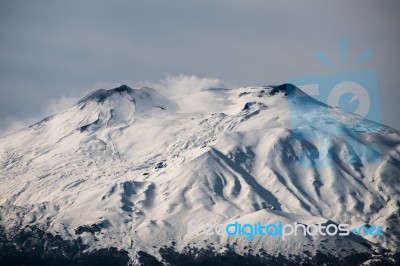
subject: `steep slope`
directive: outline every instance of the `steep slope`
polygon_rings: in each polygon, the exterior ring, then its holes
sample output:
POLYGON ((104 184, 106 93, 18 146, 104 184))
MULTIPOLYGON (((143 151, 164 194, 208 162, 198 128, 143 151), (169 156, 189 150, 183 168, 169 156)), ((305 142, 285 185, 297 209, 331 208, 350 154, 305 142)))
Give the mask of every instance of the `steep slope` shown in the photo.
POLYGON ((28 128, 0 138, 0 190, 1 222, 8 233, 28 226, 34 226, 67 239, 81 239, 91 250, 112 247, 127 250, 134 261, 141 251, 165 260, 162 247, 173 247, 178 252, 187 252, 188 247, 208 249, 211 241, 216 251, 223 253, 226 246, 236 244, 233 251, 239 254, 258 254, 261 249, 271 256, 282 256, 287 260, 296 255, 296 260, 314 259, 317 254, 327 254, 330 259, 350 257, 354 254, 371 254, 380 250, 379 246, 395 250, 400 246, 398 227, 400 200, 400 137, 399 132, 330 107, 316 101, 292 85, 230 89, 214 88, 193 93, 174 101, 149 88, 132 89, 124 85, 115 89, 95 91, 67 110, 46 119, 28 128), (260 221, 294 221, 306 223, 347 223, 354 227, 379 224, 388 232, 382 237, 367 236, 367 241, 353 235, 345 238, 319 238, 295 237, 286 241, 271 241, 264 238, 256 238, 250 241, 241 239, 210 237, 193 238, 187 231, 187 223, 193 219, 200 223, 212 222, 225 224, 237 219, 252 223, 260 221))

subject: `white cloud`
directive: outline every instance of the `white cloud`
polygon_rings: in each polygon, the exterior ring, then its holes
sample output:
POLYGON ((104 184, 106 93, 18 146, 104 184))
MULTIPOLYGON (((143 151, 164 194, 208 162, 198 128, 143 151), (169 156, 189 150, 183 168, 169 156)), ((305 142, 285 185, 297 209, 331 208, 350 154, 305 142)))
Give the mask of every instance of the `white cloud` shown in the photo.
POLYGON ((0 136, 3 136, 12 133, 29 126, 37 122, 50 115, 58 113, 70 107, 78 101, 77 97, 64 96, 64 95, 57 99, 52 99, 43 107, 41 111, 36 114, 24 118, 18 117, 14 117, 10 116, 5 119, 5 126, 2 128, 0 128, 0 136))
POLYGON ((49 104, 45 111, 46 111, 46 113, 54 114, 62 111, 70 107, 75 104, 78 100, 78 99, 74 97, 64 96, 64 95, 60 97, 62 98, 56 99, 52 99, 49 104))
POLYGON ((158 83, 143 81, 145 82, 139 82, 138 86, 147 86, 153 88, 157 90, 161 93, 169 97, 176 97, 187 94, 211 88, 220 87, 225 87, 219 79, 211 78, 204 78, 198 77, 194 75, 185 75, 181 74, 176 76, 167 75, 165 79, 162 80, 158 83))
POLYGON ((4 136, 11 133, 15 132, 32 124, 35 122, 34 118, 18 119, 16 119, 12 117, 6 117, 5 122, 6 126, 5 127, 0 129, 0 136, 4 136))

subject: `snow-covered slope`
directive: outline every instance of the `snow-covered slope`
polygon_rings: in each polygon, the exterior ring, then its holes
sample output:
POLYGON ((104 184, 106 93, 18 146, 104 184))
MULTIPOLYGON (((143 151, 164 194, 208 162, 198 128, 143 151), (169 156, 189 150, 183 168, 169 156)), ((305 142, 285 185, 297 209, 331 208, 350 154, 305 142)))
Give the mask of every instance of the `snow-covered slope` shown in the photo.
POLYGON ((227 244, 236 253, 257 255, 261 250, 271 256, 282 256, 287 259, 312 258, 318 253, 337 258, 343 258, 352 254, 370 254, 384 248, 395 250, 400 246, 400 233, 395 229, 399 225, 400 191, 400 135, 398 131, 367 121, 358 122, 358 117, 327 106, 306 95, 292 85, 230 89, 214 88, 197 92, 172 100, 149 88, 135 89, 123 85, 115 89, 94 91, 70 108, 30 127, 0 138, 0 190, 1 224, 9 232, 28 226, 34 226, 66 239, 80 239, 92 249, 114 247, 128 251, 133 262, 137 262, 138 252, 143 251, 161 260, 160 247, 171 247, 179 253, 188 251, 188 247, 208 249, 211 243, 216 253, 226 252, 227 244), (252 223, 271 221, 295 221, 305 223, 347 223, 354 227, 364 225, 380 225, 386 229, 384 236, 363 238, 353 235, 346 237, 315 237, 297 236, 284 241, 256 237, 250 241, 223 236, 194 236, 187 233, 187 223, 194 218, 197 223, 211 222, 224 224, 237 220, 252 223), (311 132, 312 139, 301 138, 302 132, 311 132), (319 144, 320 139, 329 139, 330 143, 319 144), (378 153, 380 160, 368 160, 378 153))

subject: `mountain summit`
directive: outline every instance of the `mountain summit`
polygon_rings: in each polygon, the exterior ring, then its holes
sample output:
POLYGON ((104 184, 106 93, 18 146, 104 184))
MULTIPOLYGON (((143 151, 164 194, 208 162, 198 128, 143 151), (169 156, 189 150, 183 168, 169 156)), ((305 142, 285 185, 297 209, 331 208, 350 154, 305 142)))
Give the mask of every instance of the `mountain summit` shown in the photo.
POLYGON ((3 241, 15 242, 21 232, 29 231, 32 238, 38 237, 37 230, 70 241, 76 241, 87 251, 114 248, 124 251, 135 265, 144 261, 172 263, 174 258, 190 258, 194 250, 202 258, 211 258, 225 254, 256 257, 262 255, 262 262, 346 263, 355 259, 360 263, 385 250, 397 250, 400 245, 399 234, 391 233, 399 221, 400 197, 400 135, 398 131, 367 121, 352 123, 357 117, 318 102, 291 84, 277 86, 245 87, 234 89, 208 89, 171 99, 150 88, 133 89, 125 85, 109 90, 97 90, 83 98, 74 106, 39 123, 10 135, 0 138, 0 210, 3 241), (347 223, 354 227, 379 224, 388 232, 381 237, 351 235, 346 237, 294 236, 284 241, 259 237, 252 240, 203 235, 195 236, 188 233, 187 225, 193 218, 198 223, 227 223, 238 221, 249 223, 286 221, 307 224, 347 223), (380 160, 370 160, 376 151, 380 160))
POLYGON ((126 85, 122 85, 116 88, 107 90, 103 89, 100 89, 93 92, 88 95, 79 101, 78 104, 87 102, 88 101, 94 101, 100 103, 104 102, 105 100, 115 94, 119 94, 121 95, 125 93, 126 94, 131 95, 136 91, 126 85))

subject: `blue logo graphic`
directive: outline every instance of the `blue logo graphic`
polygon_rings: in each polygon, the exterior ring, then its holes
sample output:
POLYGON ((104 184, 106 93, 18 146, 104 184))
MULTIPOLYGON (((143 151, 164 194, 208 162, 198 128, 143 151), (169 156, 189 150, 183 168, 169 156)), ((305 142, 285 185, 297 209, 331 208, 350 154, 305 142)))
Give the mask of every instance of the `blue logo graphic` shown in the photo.
MULTIPOLYGON (((294 135, 302 144, 304 153, 299 160, 304 167, 316 168, 329 167, 337 160, 334 142, 340 146, 343 158, 347 163, 358 164, 376 163, 381 158, 378 149, 363 141, 362 134, 366 132, 373 132, 380 129, 380 114, 376 76, 374 69, 363 71, 342 72, 318 76, 296 78, 286 81, 293 84, 306 94, 295 92, 289 102, 291 125, 294 135), (341 146, 344 141, 345 145, 341 146)), ((343 40, 340 42, 341 64, 346 64, 347 50, 347 41, 343 40)), ((317 60, 328 66, 339 67, 319 51, 316 55, 317 60)), ((352 66, 358 66, 373 55, 368 49, 356 61, 352 66)))

